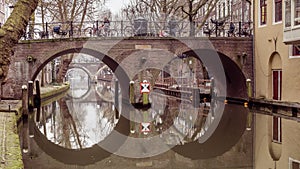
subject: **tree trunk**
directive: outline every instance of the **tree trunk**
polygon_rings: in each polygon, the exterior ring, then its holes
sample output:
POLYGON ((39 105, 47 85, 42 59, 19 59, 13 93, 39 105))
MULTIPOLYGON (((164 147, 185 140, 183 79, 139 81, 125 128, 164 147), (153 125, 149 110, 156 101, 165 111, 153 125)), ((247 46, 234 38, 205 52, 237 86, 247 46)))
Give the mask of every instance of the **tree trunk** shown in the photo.
POLYGON ((1 26, 0 33, 0 80, 2 84, 5 83, 6 78, 8 73, 10 62, 10 58, 13 54, 13 48, 18 42, 18 41, 24 33, 29 20, 32 15, 38 4, 38 0, 19 0, 15 5, 13 11, 6 22, 4 24, 2 28, 1 26))

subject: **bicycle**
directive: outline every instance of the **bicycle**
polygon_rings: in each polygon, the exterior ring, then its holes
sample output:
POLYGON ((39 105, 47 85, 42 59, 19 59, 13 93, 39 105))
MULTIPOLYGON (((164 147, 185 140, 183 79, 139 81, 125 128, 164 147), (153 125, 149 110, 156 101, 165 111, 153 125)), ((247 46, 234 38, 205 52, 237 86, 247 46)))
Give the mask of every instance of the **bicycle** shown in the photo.
POLYGON ((65 30, 61 30, 61 26, 60 25, 58 26, 54 26, 52 32, 52 36, 55 37, 55 35, 60 35, 60 37, 65 37, 68 33, 70 31, 65 30))
POLYGON ((205 23, 203 29, 203 33, 208 35, 211 36, 213 34, 217 35, 215 36, 217 37, 221 35, 222 32, 224 36, 225 32, 225 21, 220 21, 212 20, 211 18, 211 22, 212 22, 214 26, 211 28, 209 28, 209 24, 207 23, 205 23))
POLYGON ((33 31, 25 32, 23 36, 21 37, 25 40, 40 39, 46 38, 48 37, 48 33, 44 31, 38 30, 40 29, 35 28, 33 31))

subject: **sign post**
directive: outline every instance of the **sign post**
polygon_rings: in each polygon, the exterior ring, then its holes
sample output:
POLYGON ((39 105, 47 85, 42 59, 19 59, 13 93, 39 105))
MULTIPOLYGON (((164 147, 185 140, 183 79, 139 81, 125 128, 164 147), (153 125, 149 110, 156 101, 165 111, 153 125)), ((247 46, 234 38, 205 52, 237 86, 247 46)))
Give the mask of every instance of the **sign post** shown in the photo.
POLYGON ((141 86, 140 91, 141 95, 142 93, 142 99, 143 105, 147 105, 149 104, 149 100, 148 98, 150 90, 150 83, 146 80, 144 80, 144 81, 140 83, 140 88, 141 86))

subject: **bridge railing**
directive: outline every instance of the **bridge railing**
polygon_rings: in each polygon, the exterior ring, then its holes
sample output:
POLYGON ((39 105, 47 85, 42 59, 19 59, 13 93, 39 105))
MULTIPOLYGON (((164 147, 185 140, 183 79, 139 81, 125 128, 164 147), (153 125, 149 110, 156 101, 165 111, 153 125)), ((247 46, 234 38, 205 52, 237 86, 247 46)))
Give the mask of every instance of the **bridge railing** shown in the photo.
POLYGON ((105 26, 104 21, 87 21, 82 24, 78 22, 74 22, 70 21, 66 22, 38 23, 30 23, 27 28, 24 35, 20 40, 43 39, 65 38, 88 37, 124 37, 143 36, 166 37, 187 37, 191 36, 191 32, 194 32, 194 37, 243 37, 252 36, 253 25, 252 22, 236 22, 214 21, 212 20, 205 23, 203 27, 199 27, 196 23, 194 31, 191 31, 189 22, 176 22, 176 27, 170 29, 168 22, 149 22, 145 20, 123 21, 111 21, 109 27, 105 26))

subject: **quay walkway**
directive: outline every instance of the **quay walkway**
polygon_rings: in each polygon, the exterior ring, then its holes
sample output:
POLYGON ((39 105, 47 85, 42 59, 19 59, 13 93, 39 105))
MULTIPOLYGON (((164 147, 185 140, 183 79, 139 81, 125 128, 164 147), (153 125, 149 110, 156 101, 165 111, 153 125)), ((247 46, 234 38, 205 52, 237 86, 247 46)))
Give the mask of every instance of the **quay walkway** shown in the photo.
MULTIPOLYGON (((21 116, 22 108, 22 100, 1 100, 0 103, 0 169, 23 169, 22 155, 20 147, 19 134, 18 136, 17 122, 21 116)), ((49 99, 51 95, 52 96, 58 96, 56 95, 65 91, 70 87, 67 83, 62 85, 50 86, 41 88, 41 99, 45 98, 49 99)))
POLYGON ((22 156, 21 153, 19 139, 17 129, 17 114, 20 112, 21 108, 21 101, 17 100, 1 100, 0 105, 0 159, 0 168, 3 169, 19 169, 23 168, 22 156))

